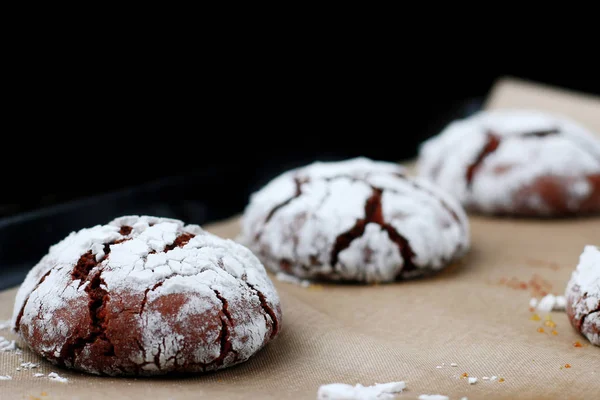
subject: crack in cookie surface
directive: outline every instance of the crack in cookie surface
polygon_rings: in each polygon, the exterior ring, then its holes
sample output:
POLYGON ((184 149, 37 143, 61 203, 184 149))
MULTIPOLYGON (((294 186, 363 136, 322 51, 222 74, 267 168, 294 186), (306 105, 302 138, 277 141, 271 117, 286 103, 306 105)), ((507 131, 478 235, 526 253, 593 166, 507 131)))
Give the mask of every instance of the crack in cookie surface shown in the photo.
POLYGON ((387 233, 390 240, 396 244, 403 260, 403 272, 405 269, 409 271, 417 268, 413 261, 414 253, 407 239, 398 233, 396 229, 384 220, 382 209, 382 196, 383 190, 378 188, 373 188, 373 193, 367 200, 365 204, 365 218, 357 220, 355 225, 348 231, 339 235, 336 240, 332 250, 330 264, 335 267, 338 263, 338 257, 341 252, 349 247, 353 241, 363 236, 368 223, 374 223, 380 226, 387 233))
POLYGON ((486 142, 473 162, 467 167, 466 172, 466 179, 467 185, 469 188, 472 184, 475 175, 486 158, 496 151, 500 145, 501 141, 501 137, 492 131, 488 131, 487 136, 487 140, 486 142))

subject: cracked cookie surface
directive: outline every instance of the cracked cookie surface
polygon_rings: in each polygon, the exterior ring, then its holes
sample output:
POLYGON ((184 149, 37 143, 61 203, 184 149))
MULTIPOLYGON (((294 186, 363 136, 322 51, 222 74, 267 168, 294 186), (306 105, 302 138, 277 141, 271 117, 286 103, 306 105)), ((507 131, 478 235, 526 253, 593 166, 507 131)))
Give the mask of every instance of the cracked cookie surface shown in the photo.
POLYGON ((17 293, 13 316, 13 328, 33 350, 55 364, 96 374, 115 375, 155 375, 171 373, 205 372, 227 367, 245 361, 278 335, 281 325, 281 309, 278 295, 263 266, 250 250, 230 240, 225 240, 204 231, 198 225, 187 225, 177 220, 145 216, 126 216, 113 220, 108 224, 74 232, 50 249, 48 253, 29 273, 17 293))
POLYGON ((567 300, 566 310, 570 321, 574 328, 586 337, 593 345, 600 346, 600 250, 597 246, 587 245, 580 257, 578 265, 566 287, 565 296, 567 300))
POLYGON ((393 163, 372 161, 364 157, 335 162, 318 162, 288 171, 274 179, 253 195, 243 214, 240 241, 251 249, 272 272, 280 271, 307 279, 361 282, 386 282, 420 276, 440 270, 468 251, 470 243, 468 222, 463 209, 452 199, 427 182, 407 176, 403 167, 393 163))
POLYGON ((439 134, 424 142, 420 148, 417 166, 419 175, 433 182, 459 200, 464 207, 475 212, 490 214, 541 217, 565 216, 600 212, 600 141, 584 128, 573 121, 561 116, 529 110, 496 110, 479 112, 468 118, 452 122, 439 134))

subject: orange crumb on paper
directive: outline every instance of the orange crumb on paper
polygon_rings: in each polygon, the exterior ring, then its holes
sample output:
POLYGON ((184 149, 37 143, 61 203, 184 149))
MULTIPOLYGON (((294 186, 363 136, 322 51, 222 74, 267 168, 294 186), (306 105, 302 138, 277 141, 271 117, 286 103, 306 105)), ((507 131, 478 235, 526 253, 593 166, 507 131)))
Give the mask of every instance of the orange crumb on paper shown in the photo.
POLYGON ((567 368, 571 368, 571 365, 567 363, 567 365, 566 363, 564 367, 567 368))
POLYGON ((42 392, 41 395, 42 396, 46 396, 49 395, 45 392, 42 392))
POLYGON ((38 397, 37 397, 30 395, 29 398, 31 400, 42 400, 38 397))
POLYGON ((501 285, 504 285, 510 288, 517 290, 530 290, 531 295, 534 297, 542 297, 546 295, 551 292, 552 286, 550 282, 544 279, 538 274, 534 274, 528 281, 523 281, 516 277, 512 277, 509 279, 505 277, 500 278, 497 282, 501 285))
POLYGON ((467 372, 464 372, 461 376, 461 378, 465 378, 469 376, 467 372))
POLYGON ((503 378, 499 378, 498 382, 503 382, 506 380, 503 378))
POLYGON ((546 331, 541 327, 540 327, 536 330, 538 331, 536 332, 543 333, 546 331))
POLYGON ((552 321, 545 321, 544 324, 545 326, 553 328, 556 327, 556 323, 552 321))
POLYGON ((538 314, 533 314, 530 318, 530 320, 537 321, 539 321, 541 319, 538 314))
POLYGON ((577 341, 572 345, 575 347, 583 347, 583 345, 578 341, 577 341))
POLYGON ((553 330, 552 333, 554 335, 558 335, 558 332, 555 330, 553 330))

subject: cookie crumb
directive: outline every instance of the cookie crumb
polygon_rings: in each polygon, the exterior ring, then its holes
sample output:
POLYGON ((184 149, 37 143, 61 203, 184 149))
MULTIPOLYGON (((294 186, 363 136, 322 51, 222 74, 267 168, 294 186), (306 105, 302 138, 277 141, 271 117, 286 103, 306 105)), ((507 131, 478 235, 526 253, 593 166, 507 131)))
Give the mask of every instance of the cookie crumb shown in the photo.
POLYGON ((541 320, 541 319, 538 314, 533 314, 530 318, 530 320, 537 321, 541 320))
POLYGON ((52 372, 48 374, 48 378, 52 381, 54 381, 62 383, 67 383, 69 379, 59 376, 56 372, 52 372))
POLYGON ((6 352, 19 350, 14 340, 10 341, 1 336, 0 337, 0 352, 6 352))
POLYGON ((427 394, 423 394, 418 397, 418 400, 449 400, 449 397, 444 395, 435 394, 431 395, 427 394))
POLYGON ((469 377, 468 379, 468 383, 472 385, 473 384, 474 384, 479 380, 475 377, 469 377))
POLYGON ((535 309, 537 307, 538 303, 538 302, 537 298, 531 298, 529 304, 530 307, 535 309))
POLYGON ((539 301, 536 307, 539 311, 547 312, 554 311, 564 311, 566 307, 566 300, 565 296, 560 295, 556 296, 551 294, 547 294, 539 301))
POLYGON ((503 382, 506 380, 504 378, 500 378, 499 377, 498 382, 503 382))
POLYGON ((583 347, 583 345, 578 341, 577 341, 572 345, 575 347, 583 347))
POLYGON ((567 368, 571 368, 571 365, 567 363, 567 365, 566 363, 564 367, 567 368))
POLYGON ((372 386, 364 386, 360 384, 353 386, 341 383, 337 383, 322 385, 319 387, 317 395, 317 400, 330 400, 341 399, 348 400, 379 399, 391 399, 393 394, 402 392, 407 387, 404 381, 381 384, 376 384, 372 386))

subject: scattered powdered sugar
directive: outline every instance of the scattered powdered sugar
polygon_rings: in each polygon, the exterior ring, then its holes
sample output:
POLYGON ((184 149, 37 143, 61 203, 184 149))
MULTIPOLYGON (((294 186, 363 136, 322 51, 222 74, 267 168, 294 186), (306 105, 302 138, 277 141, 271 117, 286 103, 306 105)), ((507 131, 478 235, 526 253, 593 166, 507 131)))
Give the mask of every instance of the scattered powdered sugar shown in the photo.
POLYGON ((565 296, 548 294, 538 301, 535 297, 531 299, 529 305, 534 308, 538 310, 543 312, 558 311, 564 311, 566 304, 566 300, 565 296))
POLYGON ((440 270, 453 260, 463 255, 470 246, 469 224, 463 209, 456 201, 428 182, 406 176, 404 168, 395 163, 374 161, 361 157, 337 162, 317 162, 284 173, 253 194, 242 218, 242 231, 239 240, 254 251, 272 272, 283 271, 303 279, 325 277, 334 280, 345 280, 369 282, 385 282, 403 276, 404 263, 412 262, 410 274, 415 276, 430 270, 440 270), (398 244, 403 238, 409 243, 415 256, 405 261, 398 244), (377 210, 378 215, 367 215, 368 204, 377 210), (348 243, 341 245, 343 236, 348 236, 348 243), (362 223, 364 227, 355 228, 362 223))
POLYGON ((407 387, 404 381, 380 384, 376 384, 372 386, 363 386, 360 384, 353 386, 347 384, 337 383, 323 385, 319 387, 317 395, 317 400, 378 400, 393 399, 397 393, 400 393, 407 387))
POLYGON ((56 372, 52 372, 48 374, 48 378, 52 381, 63 383, 67 383, 69 379, 59 376, 56 372))
POLYGON ((301 279, 295 276, 287 274, 283 272, 279 271, 276 275, 276 279, 279 281, 289 283, 295 284, 305 288, 310 286, 310 282, 309 280, 301 279))
MULTIPOLYGON (((91 284, 89 278, 97 275, 101 281, 99 288, 111 296, 137 299, 132 307, 142 306, 130 329, 137 335, 139 350, 132 351, 128 358, 149 374, 162 373, 184 363, 209 364, 219 356, 222 348, 230 349, 222 363, 211 365, 213 369, 244 361, 261 348, 271 337, 272 330, 278 325, 280 307, 278 295, 262 264, 250 250, 230 240, 226 240, 204 231, 198 225, 187 225, 177 220, 145 216, 127 216, 113 220, 109 224, 80 230, 72 233, 63 240, 51 247, 49 252, 28 274, 17 294, 13 314, 13 326, 22 334, 35 331, 44 332, 45 340, 35 342, 34 350, 43 356, 58 357, 63 349, 77 332, 77 319, 86 317, 89 298, 86 288, 91 284), (89 271, 87 280, 77 279, 78 275, 73 273, 75 265, 89 251, 98 263, 89 271), (184 294, 186 299, 174 316, 159 310, 165 296, 184 294), (194 352, 187 351, 191 339, 173 331, 175 323, 179 332, 203 332, 204 341, 193 348, 194 352), (219 314, 223 309, 231 326, 223 329, 219 314), (189 236, 187 243, 177 246, 175 240, 185 235, 189 236), (223 346, 219 337, 225 333, 230 346, 223 346), (185 347, 186 353, 192 353, 187 360, 181 359, 185 347), (82 316, 75 304, 85 307, 82 316), (107 258, 104 253, 107 248, 110 252, 107 258), (131 227, 120 233, 123 226, 131 227), (56 318, 57 314, 70 317, 56 318), (206 327, 197 325, 202 320, 206 327), (204 313, 207 318, 199 319, 204 313)), ((97 371, 92 365, 90 346, 86 345, 77 359, 80 368, 93 373, 119 374, 118 370, 97 371)), ((30 337, 23 338, 31 345, 34 340, 30 337)))
POLYGON ((449 397, 444 395, 436 394, 423 394, 418 397, 418 400, 449 400, 449 397))
POLYGON ((0 336, 0 352, 5 352, 18 350, 18 348, 15 341, 6 339, 4 337, 0 336))
POLYGON ((450 363, 451 367, 456 367, 459 365, 456 363, 451 363, 451 365, 450 363))
POLYGON ((8 375, 0 375, 0 381, 3 380, 12 380, 12 377, 8 375))
POLYGON ((475 384, 478 380, 478 378, 474 377, 468 377, 468 383, 472 385, 473 384, 475 384))
POLYGON ((2 330, 9 329, 11 325, 10 320, 5 320, 7 321, 0 321, 0 330, 2 330))
MULTIPOLYGON (((453 121, 439 134, 425 141, 420 147, 417 168, 419 175, 434 182, 453 195, 465 206, 486 212, 501 211, 510 212, 513 207, 514 197, 522 189, 540 177, 549 176, 565 177, 565 188, 570 196, 567 206, 574 211, 586 200, 592 191, 586 176, 600 173, 600 142, 591 133, 574 121, 563 116, 531 110, 494 110, 479 112, 465 119, 453 121), (482 152, 489 140, 489 135, 494 135, 500 142, 495 150, 481 160, 482 152), (477 161, 481 162, 470 184, 467 179, 467 172, 477 161), (557 132, 544 136, 543 132, 557 132), (543 133, 536 137, 535 132, 543 133)), ((542 213, 549 210, 542 198, 533 196, 528 200, 542 213)))
POLYGON ((26 363, 22 363, 21 366, 24 369, 29 369, 38 368, 39 366, 40 365, 35 363, 29 362, 24 362, 26 363))
POLYGON ((493 376, 489 379, 492 381, 495 381, 499 378, 497 376, 493 376))
POLYGON ((33 376, 36 377, 41 377, 45 375, 42 373, 34 373, 33 376))
POLYGON ((538 303, 538 299, 536 298, 531 298, 529 302, 529 306, 532 308, 536 308, 538 303))
POLYGON ((483 380, 489 380, 490 378, 486 376, 482 377, 483 380))

